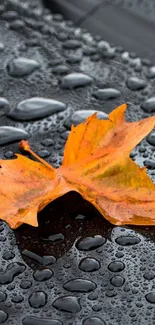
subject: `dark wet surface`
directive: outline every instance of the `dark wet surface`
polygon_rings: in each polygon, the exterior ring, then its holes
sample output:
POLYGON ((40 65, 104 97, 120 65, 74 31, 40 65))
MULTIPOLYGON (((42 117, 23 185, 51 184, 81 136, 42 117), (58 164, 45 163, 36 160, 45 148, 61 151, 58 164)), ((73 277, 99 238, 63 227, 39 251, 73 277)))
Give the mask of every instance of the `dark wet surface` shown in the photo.
MULTIPOLYGON (((94 207, 84 200, 74 191, 49 204, 38 216, 39 228, 23 225, 14 232, 3 222, 0 223, 0 324, 15 325, 131 325, 155 325, 155 268, 154 264, 155 254, 155 227, 114 227, 99 214, 94 207)), ((87 32, 75 26, 69 21, 64 21, 61 15, 53 15, 36 1, 29 5, 24 1, 9 1, 0 3, 0 33, 1 37, 0 54, 1 83, 0 88, 0 158, 13 159, 15 152, 19 152, 18 141, 23 138, 28 138, 33 149, 42 157, 56 167, 60 165, 62 159, 64 146, 72 123, 76 125, 85 119, 88 114, 98 111, 98 118, 103 118, 118 105, 128 101, 127 119, 133 121, 155 114, 155 92, 154 88, 155 68, 148 58, 142 59, 134 53, 130 53, 118 46, 111 45, 97 36, 93 37, 87 32)), ((155 182, 155 136, 153 132, 133 150, 131 157, 141 166, 146 165, 150 176, 155 182)))

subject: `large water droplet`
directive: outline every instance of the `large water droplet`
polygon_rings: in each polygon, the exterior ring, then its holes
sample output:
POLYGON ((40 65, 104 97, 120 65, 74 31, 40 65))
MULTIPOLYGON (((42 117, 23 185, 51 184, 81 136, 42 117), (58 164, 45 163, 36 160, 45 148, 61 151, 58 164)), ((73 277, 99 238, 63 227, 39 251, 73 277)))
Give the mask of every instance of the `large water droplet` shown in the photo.
POLYGON ((7 65, 7 69, 9 74, 14 77, 22 77, 28 75, 38 68, 39 68, 40 64, 35 60, 22 57, 20 57, 18 58, 12 59, 7 65))
POLYGON ((57 309, 61 311, 64 311, 74 313, 79 312, 81 309, 80 302, 80 298, 79 298, 72 296, 64 296, 62 297, 61 297, 57 299, 53 302, 53 306, 57 309))
POLYGON ((122 237, 118 237, 116 240, 116 243, 120 245, 125 246, 135 245, 139 243, 141 241, 140 238, 139 238, 135 236, 120 236, 122 237))
POLYGON ((1 126, 0 129, 0 145, 3 145, 14 142, 21 140, 25 140, 29 138, 29 134, 25 131, 19 128, 8 126, 1 126))
POLYGON ((96 317, 90 317, 86 318, 83 322, 82 325, 106 325, 105 321, 100 318, 96 317))
POLYGON ((2 273, 0 273, 0 284, 7 284, 12 282, 15 276, 22 273, 26 269, 25 265, 21 263, 16 263, 16 262, 14 263, 10 263, 2 273))
POLYGON ((36 270, 33 275, 35 280, 40 282, 43 281, 50 279, 53 275, 53 271, 50 269, 39 269, 41 270, 36 270))
POLYGON ((155 304, 155 292, 151 292, 149 293, 145 296, 146 300, 150 303, 155 304))
POLYGON ((96 286, 97 287, 95 283, 89 280, 81 279, 74 279, 72 280, 71 280, 64 284, 64 288, 69 291, 74 292, 89 292, 95 290, 96 286))
POLYGON ((90 110, 81 110, 74 112, 72 116, 65 121, 64 124, 66 127, 70 128, 72 124, 75 126, 85 121, 86 119, 87 118, 95 113, 97 113, 97 118, 101 120, 105 120, 108 119, 108 115, 105 113, 100 111, 90 110))
POLYGON ((101 246, 106 242, 105 238, 100 235, 97 235, 93 237, 87 237, 83 239, 78 240, 76 244, 77 249, 84 251, 90 251, 95 249, 101 246))
POLYGON ((38 308, 42 307, 46 304, 47 300, 47 294, 41 291, 36 291, 32 293, 31 294, 29 298, 29 300, 30 306, 34 308, 38 308))
POLYGON ((5 292, 0 291, 0 302, 2 302, 6 300, 7 296, 5 292))
POLYGON ((113 286, 118 287, 122 286, 124 284, 125 280, 122 276, 118 275, 116 275, 112 277, 110 281, 113 286))
POLYGON ((8 317, 7 313, 1 310, 0 311, 0 324, 2 324, 6 321, 8 317))
POLYGON ((141 104, 142 109, 147 112, 150 113, 155 111, 155 97, 152 97, 148 99, 141 104))
POLYGON ((33 316, 27 316, 27 317, 23 319, 22 324, 25 325, 63 325, 63 323, 61 321, 57 320, 52 320, 48 318, 40 318, 33 316))
POLYGON ((64 103, 56 100, 38 97, 32 97, 34 98, 27 99, 19 103, 17 107, 9 112, 8 115, 9 116, 17 120, 29 120, 41 118, 57 113, 66 109, 67 105, 64 103))
POLYGON ((99 269, 100 267, 100 263, 97 259, 89 257, 85 257, 87 258, 84 258, 80 261, 79 266, 80 270, 84 271, 85 272, 93 272, 99 269))
POLYGON ((113 261, 115 262, 111 262, 108 266, 108 269, 112 272, 118 272, 122 271, 125 267, 125 264, 123 262, 119 261, 113 261))
POLYGON ((129 89, 134 90, 140 90, 145 88, 146 86, 146 81, 137 77, 131 77, 129 78, 128 78, 127 82, 126 82, 129 89))
POLYGON ((114 88, 104 88, 106 89, 101 89, 97 90, 94 94, 94 97, 100 100, 105 100, 117 98, 120 94, 120 91, 114 88))
POLYGON ((77 87, 86 86, 92 83, 93 82, 93 78, 85 74, 81 73, 72 73, 70 74, 69 74, 63 77, 61 82, 61 86, 64 88, 68 89, 72 89, 77 87))

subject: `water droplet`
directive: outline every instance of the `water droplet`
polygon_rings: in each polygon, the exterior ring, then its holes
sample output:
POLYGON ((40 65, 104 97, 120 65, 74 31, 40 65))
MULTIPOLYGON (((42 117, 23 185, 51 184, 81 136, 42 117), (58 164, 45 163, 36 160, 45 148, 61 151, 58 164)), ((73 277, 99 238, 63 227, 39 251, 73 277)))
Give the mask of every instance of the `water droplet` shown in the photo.
POLYGON ((11 301, 15 303, 21 303, 24 299, 21 295, 17 295, 13 297, 12 297, 11 301))
POLYGON ((12 151, 8 151, 4 153, 4 157, 8 159, 13 158, 14 154, 12 151))
POLYGON ((125 246, 135 245, 139 243, 141 241, 140 238, 139 238, 135 236, 120 236, 122 237, 118 237, 116 240, 116 243, 120 245, 125 246))
POLYGON ((137 77, 132 77, 128 78, 127 82, 126 82, 129 89, 134 90, 140 90, 145 88, 147 84, 146 85, 146 81, 137 77))
POLYGON ((59 234, 54 234, 49 236, 46 238, 47 237, 42 237, 43 240, 48 240, 52 242, 56 242, 59 241, 64 240, 65 237, 64 236, 62 233, 57 233, 59 234))
POLYGON ((85 74, 81 73, 71 73, 67 75, 62 78, 61 85, 62 87, 67 89, 71 89, 83 86, 86 86, 92 83, 93 82, 93 78, 85 74))
POLYGON ((69 70, 68 66, 63 65, 59 65, 55 67, 52 69, 52 72, 55 74, 61 75, 66 74, 70 71, 69 70))
POLYGON ((155 66, 152 66, 149 70, 148 76, 151 78, 154 78, 155 76, 155 66))
POLYGON ((96 289, 96 287, 97 287, 95 283, 89 280, 81 279, 74 279, 72 280, 71 280, 64 284, 64 289, 65 289, 72 292, 90 292, 96 289))
POLYGON ((51 255, 44 256, 42 257, 35 253, 28 250, 24 250, 22 253, 22 254, 31 259, 39 263, 40 264, 45 266, 53 264, 56 262, 56 258, 53 256, 49 256, 51 255))
POLYGON ((143 58, 141 60, 143 65, 147 66, 151 66, 152 64, 150 60, 151 59, 143 58))
POLYGON ((7 65, 7 69, 9 74, 13 77, 22 77, 28 75, 38 68, 40 67, 40 63, 35 60, 22 57, 20 57, 18 58, 12 59, 7 65))
POLYGON ((2 97, 0 97, 0 116, 2 116, 9 112, 9 107, 10 109, 9 104, 8 100, 2 97))
POLYGON ((0 52, 4 50, 4 45, 1 41, 0 44, 0 52))
POLYGON ((27 316, 27 317, 23 319, 22 324, 25 325, 63 325, 63 323, 61 321, 57 320, 52 320, 48 318, 40 318, 33 316, 27 316))
POLYGON ((116 97, 120 96, 120 91, 114 88, 107 88, 103 89, 99 89, 94 93, 94 97, 100 100, 104 100, 113 99, 118 98, 116 97))
POLYGON ((68 137, 70 133, 70 131, 66 131, 62 133, 61 134, 61 138, 65 140, 67 140, 68 137))
POLYGON ((149 136, 147 138, 148 143, 153 146, 155 146, 155 133, 151 132, 153 133, 149 134, 149 136))
POLYGON ((31 287, 32 283, 32 282, 28 280, 25 280, 21 282, 20 287, 23 289, 29 289, 31 287))
POLYGON ((86 216, 81 214, 78 214, 75 218, 75 220, 82 220, 86 219, 86 216))
POLYGON ((148 280, 151 280, 155 278, 155 275, 151 272, 148 272, 144 273, 144 278, 148 280))
POLYGON ((118 287, 122 286, 124 284, 125 280, 122 276, 118 275, 116 275, 112 277, 110 281, 113 286, 118 287))
POLYGON ((39 308, 44 306, 47 302, 47 294, 42 291, 36 291, 32 293, 31 294, 29 298, 29 302, 31 307, 35 308, 39 308))
POLYGON ((125 267, 125 264, 123 262, 119 261, 113 261, 115 262, 111 262, 108 266, 108 269, 112 272, 118 272, 122 271, 125 267))
POLYGON ((97 304, 96 304, 92 306, 92 309, 97 312, 101 310, 102 309, 101 305, 97 304))
POLYGON ((53 302, 53 307, 54 307, 59 310, 62 311, 64 311, 74 313, 79 312, 81 309, 80 302, 80 298, 79 298, 72 296, 65 296, 61 297, 57 299, 53 302))
POLYGON ((6 300, 7 296, 5 292, 0 291, 0 302, 4 302, 6 300))
POLYGON ((108 115, 105 113, 100 111, 90 110, 81 110, 74 112, 72 116, 65 121, 64 125, 68 128, 70 128, 72 124, 75 126, 85 121, 86 119, 87 118, 96 112, 97 114, 97 118, 101 120, 104 120, 108 119, 108 115))
POLYGON ((63 48, 68 49, 76 49, 80 47, 81 47, 81 42, 75 39, 71 39, 66 41, 63 43, 63 48))
POLYGON ((146 299, 149 303, 155 304, 155 293, 153 292, 148 293, 145 297, 146 299))
POLYGON ((63 63, 63 62, 62 58, 52 58, 49 64, 50 66, 54 67, 63 63))
POLYGON ((69 54, 68 56, 67 54, 66 61, 67 63, 72 64, 76 64, 80 62, 82 58, 82 56, 78 54, 69 54))
POLYGON ((7 319, 8 317, 7 313, 1 310, 0 311, 0 324, 4 323, 7 319))
POLYGON ((97 52, 97 48, 89 46, 84 46, 83 49, 83 54, 86 55, 90 56, 96 54, 97 52))
POLYGON ((83 322, 82 325, 106 325, 105 321, 100 318, 96 317, 90 317, 86 318, 83 322))
POLYGON ((155 169, 155 160, 148 160, 150 159, 144 161, 144 165, 149 169, 155 169))
POLYGON ((10 260, 14 258, 15 256, 15 254, 14 253, 9 251, 5 251, 3 254, 3 258, 6 260, 10 260))
POLYGON ((0 129, 0 145, 3 145, 14 142, 21 140, 25 140, 29 138, 29 134, 25 131, 19 128, 8 126, 1 126, 0 129))
POLYGON ((152 97, 148 99, 141 104, 142 109, 148 113, 151 113, 155 111, 155 97, 152 97))
POLYGON ((36 270, 33 275, 33 276, 35 280, 40 282, 43 281, 50 279, 53 275, 53 271, 50 269, 46 269, 48 268, 44 269, 36 270))
POLYGON ((4 272, 0 273, 0 284, 7 284, 12 282, 15 276, 22 273, 26 269, 25 265, 21 263, 16 263, 16 262, 14 263, 10 263, 6 268, 4 272))
POLYGON ((52 154, 47 150, 43 149, 38 151, 38 155, 42 158, 45 158, 50 156, 52 154))
POLYGON ((19 103, 17 107, 9 112, 8 115, 9 116, 17 120, 31 120, 45 117, 62 111, 66 109, 67 105, 64 103, 56 100, 38 97, 32 97, 34 98, 27 99, 19 103))
POLYGON ((106 292, 106 296, 111 298, 116 296, 117 294, 117 292, 113 290, 109 290, 106 292))
POLYGON ((81 250, 82 251, 90 251, 95 249, 101 246, 106 242, 105 238, 100 235, 96 235, 93 237, 87 237, 83 239, 79 239, 76 244, 77 249, 81 250))
POLYGON ((48 146, 52 146, 54 144, 54 140, 49 138, 45 138, 47 139, 43 139, 41 142, 42 145, 48 147, 48 146))
POLYGON ((97 294, 93 292, 94 293, 92 293, 88 295, 88 299, 94 301, 92 300, 97 300, 98 299, 98 295, 97 294))
POLYGON ((9 10, 10 11, 5 11, 1 16, 2 18, 8 21, 11 21, 18 18, 19 16, 18 12, 17 11, 9 10))
POLYGON ((85 257, 87 258, 84 258, 80 261, 79 266, 80 270, 84 271, 85 272, 93 272, 99 269, 100 267, 100 263, 97 259, 89 257, 85 257))

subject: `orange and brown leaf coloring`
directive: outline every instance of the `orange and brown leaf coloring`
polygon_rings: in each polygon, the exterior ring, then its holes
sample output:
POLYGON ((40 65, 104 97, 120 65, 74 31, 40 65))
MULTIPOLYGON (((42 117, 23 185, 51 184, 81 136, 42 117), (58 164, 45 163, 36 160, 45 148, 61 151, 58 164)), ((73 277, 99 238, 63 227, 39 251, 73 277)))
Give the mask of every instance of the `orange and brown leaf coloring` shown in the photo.
POLYGON ((33 161, 17 153, 17 158, 13 160, 0 160, 0 218, 6 221, 12 228, 16 228, 24 223, 34 226, 38 226, 37 213, 43 209, 47 204, 70 191, 75 191, 81 194, 83 198, 92 203, 107 220, 116 225, 130 224, 139 225, 155 225, 155 186, 152 181, 148 176, 145 168, 140 168, 130 159, 129 154, 138 143, 152 130, 155 125, 155 117, 146 118, 137 122, 127 122, 124 117, 126 107, 125 103, 110 113, 108 120, 99 120, 95 114, 87 118, 85 122, 77 126, 72 128, 65 147, 63 162, 57 170, 35 154, 30 148, 28 142, 21 140, 20 147, 30 153, 37 158, 39 162, 33 161))

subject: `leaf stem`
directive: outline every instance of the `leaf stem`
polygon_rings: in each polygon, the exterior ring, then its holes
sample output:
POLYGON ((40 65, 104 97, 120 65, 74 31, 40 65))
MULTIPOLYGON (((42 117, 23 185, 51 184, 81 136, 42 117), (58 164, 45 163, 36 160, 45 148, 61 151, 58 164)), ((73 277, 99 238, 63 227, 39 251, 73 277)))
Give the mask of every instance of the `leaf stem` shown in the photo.
POLYGON ((34 152, 33 151, 30 147, 29 142, 25 140, 23 140, 19 142, 19 148, 23 150, 28 152, 40 162, 49 168, 53 170, 54 170, 53 166, 48 163, 43 159, 40 157, 34 152))

